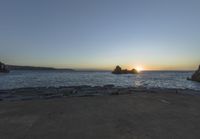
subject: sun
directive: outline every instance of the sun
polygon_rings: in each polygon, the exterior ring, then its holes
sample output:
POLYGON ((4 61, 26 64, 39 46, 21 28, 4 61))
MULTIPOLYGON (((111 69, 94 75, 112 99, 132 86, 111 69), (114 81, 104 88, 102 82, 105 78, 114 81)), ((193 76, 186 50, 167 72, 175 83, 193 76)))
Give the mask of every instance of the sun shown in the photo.
POLYGON ((141 66, 137 66, 136 69, 139 73, 140 72, 144 70, 145 69, 141 66))

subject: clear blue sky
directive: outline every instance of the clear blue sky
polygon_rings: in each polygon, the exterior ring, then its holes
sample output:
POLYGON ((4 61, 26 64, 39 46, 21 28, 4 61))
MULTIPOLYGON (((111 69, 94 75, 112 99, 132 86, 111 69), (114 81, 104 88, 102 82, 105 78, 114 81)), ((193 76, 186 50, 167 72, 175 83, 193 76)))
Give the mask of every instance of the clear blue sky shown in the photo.
POLYGON ((140 66, 146 69, 195 69, 200 63, 200 0, 0 0, 0 60, 9 64, 58 67, 92 69, 112 69, 116 64, 129 68, 140 66))

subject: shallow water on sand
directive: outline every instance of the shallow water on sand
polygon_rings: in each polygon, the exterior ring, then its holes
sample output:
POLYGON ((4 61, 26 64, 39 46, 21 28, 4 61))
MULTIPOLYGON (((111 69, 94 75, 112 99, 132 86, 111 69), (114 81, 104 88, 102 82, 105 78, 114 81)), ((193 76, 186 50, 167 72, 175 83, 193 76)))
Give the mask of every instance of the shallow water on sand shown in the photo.
POLYGON ((160 88, 168 88, 187 89, 200 90, 200 83, 198 83, 186 80, 186 78, 191 76, 193 72, 185 71, 179 71, 181 72, 175 71, 144 71, 139 74, 131 75, 132 74, 120 75, 115 75, 108 72, 78 72, 56 71, 27 71, 19 70, 17 71, 12 71, 8 74, 0 74, 0 89, 8 89, 28 87, 47 87, 54 86, 52 87, 67 86, 75 86, 84 85, 97 86, 101 86, 109 84, 112 84, 116 86, 129 87, 127 86, 135 87, 160 88))

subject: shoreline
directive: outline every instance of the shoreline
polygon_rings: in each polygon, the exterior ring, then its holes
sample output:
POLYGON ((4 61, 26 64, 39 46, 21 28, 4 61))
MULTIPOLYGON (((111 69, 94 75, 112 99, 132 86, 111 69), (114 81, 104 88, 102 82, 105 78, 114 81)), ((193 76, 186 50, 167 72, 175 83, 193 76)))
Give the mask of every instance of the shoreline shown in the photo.
MULTIPOLYGON (((111 95, 75 97, 66 97, 50 99, 37 99, 26 101, 4 101, 0 102, 0 130, 1 128, 0 137, 3 139, 13 139, 17 138, 24 139, 56 139, 54 138, 64 139, 68 138, 73 139, 134 139, 167 139, 171 138, 192 139, 200 139, 200 133, 199 131, 200 127, 200 96, 184 94, 180 91, 176 94, 173 90, 164 92, 161 90, 145 92, 139 89, 129 93, 115 94, 111 95)), ((23 93, 21 89, 19 92, 23 93)))
POLYGON ((200 95, 200 91, 196 90, 185 89, 161 88, 154 88, 134 87, 120 87, 112 85, 96 86, 90 86, 85 85, 81 86, 72 86, 52 87, 38 87, 20 88, 4 90, 0 90, 0 101, 16 101, 25 100, 46 99, 62 98, 67 97, 76 97, 97 96, 103 96, 122 95, 138 93, 153 93, 155 94, 160 93, 158 94, 166 93, 182 95, 193 95, 198 96, 200 95))

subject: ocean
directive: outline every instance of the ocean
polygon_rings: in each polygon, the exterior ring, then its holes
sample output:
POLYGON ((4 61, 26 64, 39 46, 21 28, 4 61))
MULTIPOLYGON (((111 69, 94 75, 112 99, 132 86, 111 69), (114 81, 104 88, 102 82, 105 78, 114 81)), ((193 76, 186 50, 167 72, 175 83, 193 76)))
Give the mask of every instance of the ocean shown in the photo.
POLYGON ((92 72, 82 71, 70 72, 66 71, 46 70, 41 71, 37 70, 14 70, 7 74, 0 73, 0 90, 20 88, 33 87, 49 87, 72 86, 78 86, 82 85, 97 86, 102 86, 110 84, 117 86, 124 87, 134 87, 157 88, 166 88, 181 89, 185 89, 200 90, 200 83, 195 82, 186 80, 188 79, 186 78, 191 76, 193 72, 189 71, 144 71, 139 74, 131 74, 115 75, 110 72, 98 72, 90 71, 92 72))

